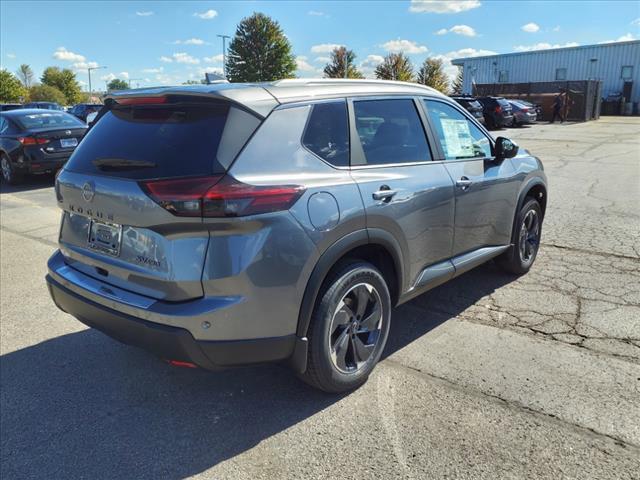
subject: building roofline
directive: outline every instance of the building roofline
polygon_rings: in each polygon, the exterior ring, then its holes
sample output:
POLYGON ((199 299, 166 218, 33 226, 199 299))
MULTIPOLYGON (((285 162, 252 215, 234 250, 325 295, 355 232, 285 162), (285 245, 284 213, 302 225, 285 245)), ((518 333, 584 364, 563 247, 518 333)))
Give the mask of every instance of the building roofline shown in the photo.
POLYGON ((585 45, 581 45, 569 47, 562 47, 521 52, 512 52, 501 54, 490 55, 471 57, 462 57, 451 60, 452 65, 461 66, 465 61, 472 60, 505 57, 545 53, 550 52, 554 52, 560 50, 575 50, 592 48, 597 47, 607 47, 634 44, 640 45, 640 40, 630 40, 632 41, 616 42, 604 43, 585 45))

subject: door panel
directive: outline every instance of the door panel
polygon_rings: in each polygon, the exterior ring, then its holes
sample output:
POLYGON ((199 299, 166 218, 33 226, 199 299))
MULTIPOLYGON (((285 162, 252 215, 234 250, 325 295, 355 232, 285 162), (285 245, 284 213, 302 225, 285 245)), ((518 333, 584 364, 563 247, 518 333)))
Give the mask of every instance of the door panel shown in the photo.
POLYGON ((453 183, 442 163, 353 170, 352 175, 359 187, 365 207, 367 228, 380 228, 392 234, 401 246, 409 283, 413 285, 421 270, 426 266, 450 257, 454 226, 454 198, 453 183), (373 195, 384 191, 384 186, 394 193, 391 198, 375 199, 373 195))
POLYGON ((510 243, 512 223, 517 200, 517 191, 519 183, 515 169, 507 159, 499 162, 482 159, 478 160, 446 162, 445 167, 456 184, 455 189, 455 230, 453 256, 484 246, 503 245, 510 243))

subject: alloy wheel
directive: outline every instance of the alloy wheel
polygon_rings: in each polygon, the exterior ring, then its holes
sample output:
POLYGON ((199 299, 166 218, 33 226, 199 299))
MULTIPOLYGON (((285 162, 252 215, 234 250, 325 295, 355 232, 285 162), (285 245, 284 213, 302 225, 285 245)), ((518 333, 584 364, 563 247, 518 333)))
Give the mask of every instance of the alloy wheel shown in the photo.
POLYGON ((382 301, 379 292, 369 283, 360 283, 350 288, 338 304, 333 316, 330 327, 329 344, 331 360, 336 368, 343 373, 354 373, 360 370, 367 362, 373 353, 380 339, 383 317, 382 301))
POLYGON ((528 211, 524 216, 519 235, 519 252, 522 261, 528 264, 533 261, 538 249, 540 237, 540 223, 538 213, 533 209, 528 211))

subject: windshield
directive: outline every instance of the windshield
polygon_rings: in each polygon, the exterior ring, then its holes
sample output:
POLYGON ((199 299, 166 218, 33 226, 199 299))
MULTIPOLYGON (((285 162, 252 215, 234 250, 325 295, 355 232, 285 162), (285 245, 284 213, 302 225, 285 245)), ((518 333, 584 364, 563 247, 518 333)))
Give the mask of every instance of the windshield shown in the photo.
POLYGON ((84 127, 85 125, 76 118, 64 112, 48 111, 44 111, 41 113, 31 113, 19 115, 13 118, 25 129, 53 128, 76 127, 84 127))

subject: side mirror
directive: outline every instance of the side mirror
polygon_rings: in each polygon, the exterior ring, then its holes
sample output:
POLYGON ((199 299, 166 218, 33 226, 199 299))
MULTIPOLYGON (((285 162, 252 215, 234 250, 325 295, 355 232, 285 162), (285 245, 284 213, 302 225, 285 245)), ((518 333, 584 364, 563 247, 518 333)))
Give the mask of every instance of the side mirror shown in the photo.
POLYGON ((512 158, 517 154, 519 149, 518 145, 513 142, 509 139, 504 137, 498 137, 495 142, 494 150, 494 154, 495 158, 499 159, 512 158))

